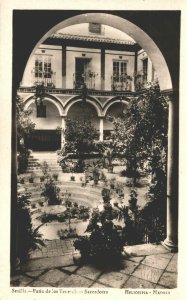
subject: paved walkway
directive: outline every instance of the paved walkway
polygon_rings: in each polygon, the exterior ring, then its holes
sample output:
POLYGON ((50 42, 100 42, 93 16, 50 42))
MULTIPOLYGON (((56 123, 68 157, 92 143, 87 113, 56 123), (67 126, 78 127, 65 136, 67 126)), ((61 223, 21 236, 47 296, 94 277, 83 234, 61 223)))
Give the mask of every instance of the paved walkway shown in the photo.
POLYGON ((42 251, 42 257, 30 259, 28 262, 21 266, 21 270, 11 278, 11 286, 18 287, 65 287, 104 288, 120 288, 124 289, 131 288, 137 288, 142 289, 146 288, 151 289, 172 289, 177 287, 177 254, 171 253, 161 245, 154 245, 150 244, 131 246, 125 247, 126 256, 123 260, 120 268, 115 270, 102 270, 91 265, 86 265, 78 266, 74 264, 72 241, 59 241, 59 245, 56 240, 46 246, 48 252, 42 251), (61 255, 49 255, 50 251, 54 254, 50 247, 58 249, 62 251, 61 255))
POLYGON ((42 248, 31 252, 30 255, 30 259, 37 258, 51 257, 68 254, 68 253, 72 253, 74 252, 74 248, 73 243, 74 239, 67 239, 63 240, 57 239, 56 240, 48 241, 44 241, 44 242, 46 246, 40 247, 42 248))

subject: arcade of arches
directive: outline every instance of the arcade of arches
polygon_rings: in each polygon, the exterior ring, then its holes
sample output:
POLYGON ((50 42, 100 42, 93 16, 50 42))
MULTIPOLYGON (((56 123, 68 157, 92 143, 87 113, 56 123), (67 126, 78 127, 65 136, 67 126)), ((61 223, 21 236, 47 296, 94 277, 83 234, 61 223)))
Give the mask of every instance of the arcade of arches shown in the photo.
POLYGON ((26 146, 30 149, 37 151, 53 151, 58 150, 62 148, 65 141, 64 132, 66 125, 66 118, 83 120, 84 119, 89 119, 94 127, 98 132, 98 140, 101 141, 106 140, 109 136, 110 132, 112 129, 112 123, 108 120, 107 116, 113 116, 117 117, 121 115, 125 107, 128 103, 127 101, 123 101, 115 100, 111 102, 106 104, 102 110, 97 104, 97 110, 90 99, 90 102, 83 103, 81 99, 77 99, 72 102, 70 107, 67 102, 68 109, 64 109, 62 105, 61 110, 66 112, 66 114, 60 115, 59 111, 54 103, 50 102, 50 99, 44 99, 43 104, 46 108, 46 113, 45 117, 37 118, 37 112, 36 105, 32 102, 28 107, 32 112, 30 117, 35 125, 35 129, 33 133, 25 140, 26 146), (61 134, 59 134, 58 128, 61 128, 61 134))

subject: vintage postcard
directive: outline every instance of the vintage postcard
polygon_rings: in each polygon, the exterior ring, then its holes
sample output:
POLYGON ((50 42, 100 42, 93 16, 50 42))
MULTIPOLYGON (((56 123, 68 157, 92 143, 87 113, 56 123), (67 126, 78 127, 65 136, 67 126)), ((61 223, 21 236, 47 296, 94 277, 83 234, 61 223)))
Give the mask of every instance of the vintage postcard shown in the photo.
POLYGON ((0 56, 1 62, 1 120, 0 124, 1 140, 1 188, 2 192, 1 209, 2 255, 0 267, 1 275, 0 299, 35 299, 68 297, 81 299, 92 296, 107 297, 155 297, 171 299, 185 297, 186 229, 185 213, 185 134, 186 130, 184 96, 185 90, 186 42, 184 33, 185 21, 185 1, 132 1, 98 1, 89 2, 83 1, 45 1, 25 3, 21 1, 1 2, 0 56))

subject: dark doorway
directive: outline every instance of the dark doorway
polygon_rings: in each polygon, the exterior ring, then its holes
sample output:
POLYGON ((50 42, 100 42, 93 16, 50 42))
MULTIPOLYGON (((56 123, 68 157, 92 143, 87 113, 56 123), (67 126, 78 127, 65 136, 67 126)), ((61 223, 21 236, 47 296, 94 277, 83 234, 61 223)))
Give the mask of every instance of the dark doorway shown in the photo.
POLYGON ((81 88, 84 83, 87 83, 88 72, 89 68, 90 59, 80 58, 76 58, 75 63, 75 87, 77 88, 81 88))
POLYGON ((58 131, 54 130, 35 130, 25 141, 26 146, 30 149, 36 151, 55 151, 61 148, 61 136, 58 131))

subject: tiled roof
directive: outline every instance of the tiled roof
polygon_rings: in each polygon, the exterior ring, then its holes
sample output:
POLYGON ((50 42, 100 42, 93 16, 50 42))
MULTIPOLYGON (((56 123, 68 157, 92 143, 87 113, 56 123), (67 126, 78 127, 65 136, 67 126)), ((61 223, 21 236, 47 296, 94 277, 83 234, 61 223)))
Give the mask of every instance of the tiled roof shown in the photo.
POLYGON ((111 38, 104 37, 98 36, 90 36, 78 35, 70 34, 54 33, 56 34, 52 34, 50 38, 58 39, 69 40, 74 40, 89 41, 98 42, 109 43, 113 43, 129 45, 134 45, 135 43, 136 42, 124 40, 111 38))

